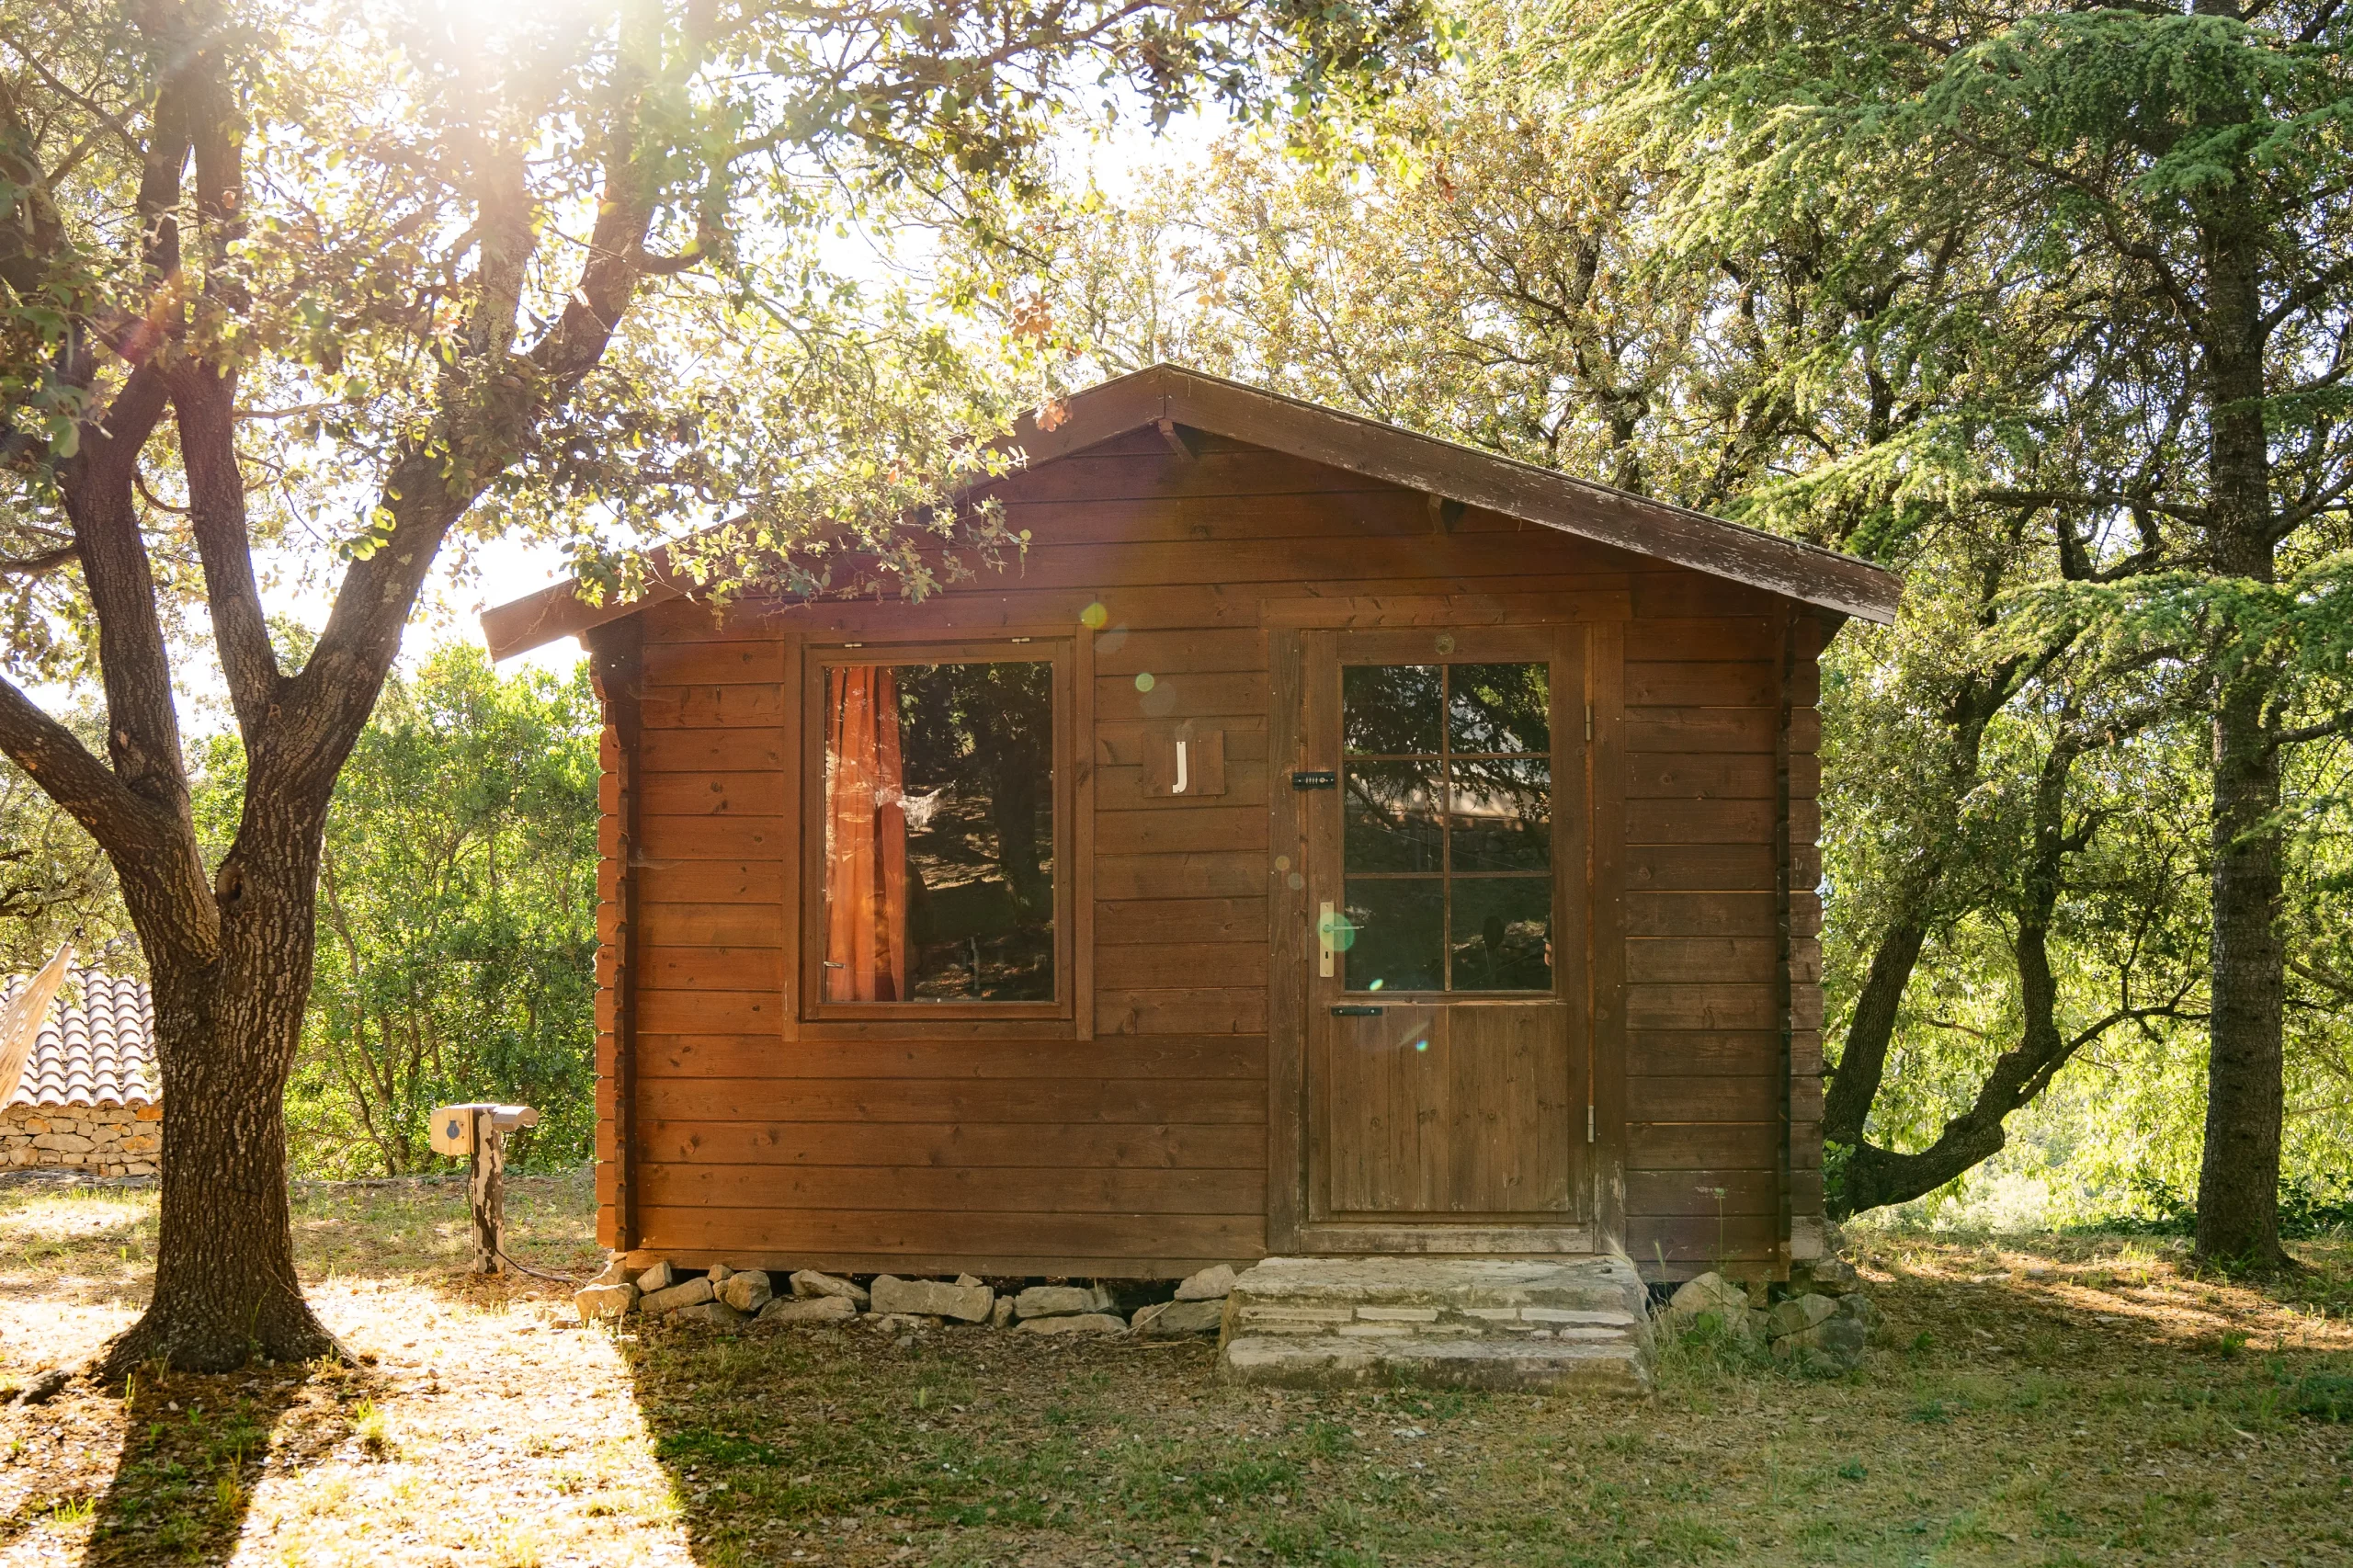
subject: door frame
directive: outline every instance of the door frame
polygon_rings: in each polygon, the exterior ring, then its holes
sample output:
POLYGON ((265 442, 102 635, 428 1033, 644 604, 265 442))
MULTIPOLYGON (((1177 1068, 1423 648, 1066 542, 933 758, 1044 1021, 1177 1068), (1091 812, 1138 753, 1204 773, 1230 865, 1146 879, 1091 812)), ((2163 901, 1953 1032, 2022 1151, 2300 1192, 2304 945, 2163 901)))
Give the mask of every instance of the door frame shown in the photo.
MULTIPOLYGON (((1293 771, 1337 767, 1337 712, 1309 714, 1311 669, 1336 669, 1346 630, 1270 626, 1269 791, 1270 795, 1267 1246, 1276 1253, 1588 1254, 1613 1248, 1623 1230, 1622 990, 1622 628, 1614 622, 1535 622, 1503 629, 1469 613, 1452 623, 1417 616, 1410 626, 1366 624, 1363 631, 1480 633, 1506 631, 1554 637, 1555 657, 1570 668, 1554 693, 1554 723, 1583 722, 1585 767, 1555 772, 1556 902, 1581 898, 1586 937, 1580 998, 1574 982, 1562 984, 1558 1000, 1585 1011, 1587 1137, 1582 1139, 1580 1218, 1560 1224, 1323 1221, 1311 1218, 1309 1020, 1314 942, 1314 903, 1308 874, 1313 845, 1309 813, 1289 778, 1293 771), (1562 784, 1574 780, 1576 804, 1567 807, 1562 784), (1582 894, 1572 868, 1584 865, 1582 894)), ((1336 687, 1319 706, 1337 704, 1336 687)))

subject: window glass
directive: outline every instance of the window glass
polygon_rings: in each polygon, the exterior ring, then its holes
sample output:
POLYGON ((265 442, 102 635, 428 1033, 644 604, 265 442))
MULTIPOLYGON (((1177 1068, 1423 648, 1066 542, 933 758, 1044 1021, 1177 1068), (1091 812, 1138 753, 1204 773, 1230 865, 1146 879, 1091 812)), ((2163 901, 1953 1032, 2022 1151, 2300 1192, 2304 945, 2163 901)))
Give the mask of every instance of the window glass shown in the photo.
POLYGON ((1346 883, 1347 942, 1344 957, 1347 988, 1353 991, 1443 990, 1445 951, 1443 881, 1438 878, 1350 879, 1346 883))
POLYGON ((1450 988, 1456 991, 1534 990, 1549 988, 1553 982, 1544 953, 1551 927, 1551 878, 1458 878, 1449 883, 1450 988))
POLYGON ((1451 665, 1447 668, 1449 750, 1457 754, 1549 753, 1549 666, 1541 663, 1451 665))
POLYGON ((1438 754, 1445 703, 1443 667, 1433 665, 1346 666, 1343 671, 1343 749, 1351 756, 1433 756, 1438 754))
POLYGON ((824 772, 824 999, 830 1002, 1048 1002, 1055 998, 1052 666, 1038 660, 921 665, 835 666, 827 670, 824 772))
POLYGON ((1541 991, 1553 984, 1547 952, 1552 916, 1550 667, 1537 663, 1446 665, 1350 665, 1342 670, 1345 988, 1353 991, 1541 991))
POLYGON ((1355 871, 1438 871, 1442 868, 1443 833, 1439 820, 1440 765, 1434 759, 1358 764, 1347 769, 1347 790, 1344 804, 1347 865, 1355 871))
POLYGON ((1542 757, 1471 758, 1450 758, 1449 836, 1451 869, 1459 872, 1543 871, 1550 869, 1550 760, 1542 757))

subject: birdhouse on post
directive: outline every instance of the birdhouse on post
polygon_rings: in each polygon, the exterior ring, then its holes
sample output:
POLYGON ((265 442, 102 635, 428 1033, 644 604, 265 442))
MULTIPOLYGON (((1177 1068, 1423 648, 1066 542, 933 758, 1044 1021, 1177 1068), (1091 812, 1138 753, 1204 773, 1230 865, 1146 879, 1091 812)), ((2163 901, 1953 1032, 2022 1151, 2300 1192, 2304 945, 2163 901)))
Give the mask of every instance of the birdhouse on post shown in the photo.
POLYGON ((540 1113, 531 1107, 477 1103, 440 1107, 432 1113, 428 1142, 434 1153, 471 1160, 470 1203, 476 1273, 494 1274, 502 1271, 504 1259, 502 1242, 504 1140, 509 1131, 535 1126, 540 1113))

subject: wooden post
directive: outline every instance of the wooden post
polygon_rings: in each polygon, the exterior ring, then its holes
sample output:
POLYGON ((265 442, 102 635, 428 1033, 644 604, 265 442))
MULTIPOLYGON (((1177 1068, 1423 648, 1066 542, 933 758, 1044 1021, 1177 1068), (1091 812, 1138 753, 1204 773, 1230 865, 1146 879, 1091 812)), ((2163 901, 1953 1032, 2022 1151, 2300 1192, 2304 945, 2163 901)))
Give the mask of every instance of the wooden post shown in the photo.
POLYGON ((474 1112, 471 1178, 471 1207, 475 1273, 496 1274, 503 1271, 502 1231, 503 1210, 504 1131, 487 1108, 474 1112))
POLYGON ((427 1142, 436 1153, 470 1159, 470 1204, 475 1273, 495 1274, 503 1271, 503 1186, 506 1132, 537 1125, 539 1111, 527 1106, 476 1103, 439 1107, 432 1114, 427 1142))

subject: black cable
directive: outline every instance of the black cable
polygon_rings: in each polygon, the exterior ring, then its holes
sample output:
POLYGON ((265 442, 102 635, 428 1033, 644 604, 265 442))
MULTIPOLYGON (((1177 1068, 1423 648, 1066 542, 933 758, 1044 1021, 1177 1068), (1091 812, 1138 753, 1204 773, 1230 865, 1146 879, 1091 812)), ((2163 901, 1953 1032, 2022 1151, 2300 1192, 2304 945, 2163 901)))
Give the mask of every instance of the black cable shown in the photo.
POLYGON ((585 1280, 540 1269, 522 1263, 504 1252, 503 1248, 494 1248, 494 1256, 522 1273, 546 1281, 577 1288, 585 1284, 585 1280))

